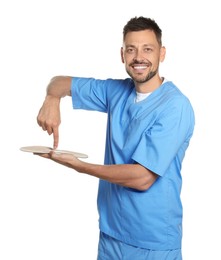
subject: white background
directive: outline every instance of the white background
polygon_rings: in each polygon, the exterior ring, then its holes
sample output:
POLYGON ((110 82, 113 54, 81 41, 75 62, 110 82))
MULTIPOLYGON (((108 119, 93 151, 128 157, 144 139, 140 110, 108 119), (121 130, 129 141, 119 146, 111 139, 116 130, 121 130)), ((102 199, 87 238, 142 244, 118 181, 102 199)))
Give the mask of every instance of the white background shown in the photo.
MULTIPOLYGON (((220 85, 220 16, 219 1, 171 1, 150 1, 146 0, 134 1, 129 0, 123 1, 85 0, 77 1, 59 0, 48 1, 9 0, 0 2, 0 121, 0 260, 67 260, 71 259, 84 260, 95 260, 97 255, 98 229, 98 219, 96 202, 98 179, 84 175, 44 159, 19 150, 20 146, 35 145, 52 146, 52 137, 43 132, 37 125, 36 118, 45 96, 45 89, 52 76, 59 75, 91 76, 99 78, 123 78, 127 76, 120 58, 123 25, 132 17, 142 15, 155 19, 163 31, 163 42, 167 49, 166 60, 161 65, 160 74, 173 81, 191 100, 196 116, 196 125, 195 132, 183 163, 183 183, 182 196, 184 211, 183 230, 183 252, 184 260, 221 260, 220 243, 220 177, 221 172, 220 161, 220 97, 219 93, 220 85)), ((88 162, 103 163, 106 116, 100 113, 80 111, 72 111, 71 98, 64 98, 61 103, 62 115, 62 123, 60 129, 60 148, 89 154, 88 162)))

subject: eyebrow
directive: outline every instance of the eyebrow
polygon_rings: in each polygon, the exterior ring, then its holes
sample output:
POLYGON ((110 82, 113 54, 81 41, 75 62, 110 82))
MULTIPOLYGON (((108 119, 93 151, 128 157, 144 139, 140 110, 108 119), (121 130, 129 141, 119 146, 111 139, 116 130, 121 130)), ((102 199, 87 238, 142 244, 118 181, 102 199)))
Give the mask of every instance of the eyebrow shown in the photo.
MULTIPOLYGON (((144 47, 155 47, 154 44, 143 44, 145 45, 141 45, 144 47)), ((125 47, 128 48, 129 47, 136 48, 136 46, 132 44, 128 44, 127 46, 125 43, 125 47)))

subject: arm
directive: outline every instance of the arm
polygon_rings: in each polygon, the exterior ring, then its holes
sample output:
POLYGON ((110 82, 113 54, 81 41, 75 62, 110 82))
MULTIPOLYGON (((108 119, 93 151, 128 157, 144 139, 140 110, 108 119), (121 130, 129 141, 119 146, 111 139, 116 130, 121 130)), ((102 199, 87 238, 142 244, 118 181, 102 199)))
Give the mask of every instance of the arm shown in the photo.
POLYGON ((59 76, 52 78, 48 85, 45 99, 37 117, 37 121, 39 125, 43 130, 48 132, 49 135, 53 134, 54 142, 54 149, 58 148, 59 136, 59 131, 58 129, 61 121, 60 116, 60 99, 63 97, 67 96, 71 96, 71 80, 72 78, 68 76, 59 76))
POLYGON ((64 154, 58 154, 55 152, 51 152, 53 153, 40 155, 42 157, 48 158, 58 163, 73 169, 81 173, 85 173, 98 178, 104 180, 123 186, 135 189, 142 191, 149 189, 152 184, 154 183, 158 176, 158 175, 150 171, 141 165, 139 164, 130 164, 108 165, 102 165, 87 163, 78 159, 72 155, 64 154))

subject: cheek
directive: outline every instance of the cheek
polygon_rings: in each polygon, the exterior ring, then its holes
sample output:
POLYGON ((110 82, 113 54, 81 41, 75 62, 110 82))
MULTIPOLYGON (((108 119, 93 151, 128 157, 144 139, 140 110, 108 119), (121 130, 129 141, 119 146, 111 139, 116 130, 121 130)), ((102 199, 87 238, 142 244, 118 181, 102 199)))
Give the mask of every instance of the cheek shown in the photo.
POLYGON ((126 66, 132 63, 134 59, 134 56, 132 55, 126 55, 122 56, 122 61, 126 66))

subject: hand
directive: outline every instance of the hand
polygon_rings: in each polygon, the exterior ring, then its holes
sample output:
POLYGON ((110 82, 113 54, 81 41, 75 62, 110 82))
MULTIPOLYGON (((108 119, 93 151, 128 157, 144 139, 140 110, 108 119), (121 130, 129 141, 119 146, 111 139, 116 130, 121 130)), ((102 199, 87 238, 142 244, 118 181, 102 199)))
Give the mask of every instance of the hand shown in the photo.
POLYGON ((34 154, 44 158, 50 159, 60 164, 65 166, 76 170, 79 171, 80 167, 81 165, 82 167, 83 162, 78 159, 78 158, 71 154, 63 153, 57 153, 56 151, 52 151, 49 153, 44 153, 46 154, 34 153, 34 154))
POLYGON ((49 96, 47 96, 39 112, 37 117, 37 121, 40 127, 42 127, 43 130, 48 132, 49 135, 53 134, 54 144, 53 142, 53 147, 55 150, 58 146, 59 138, 59 126, 61 122, 60 115, 60 98, 49 96))

